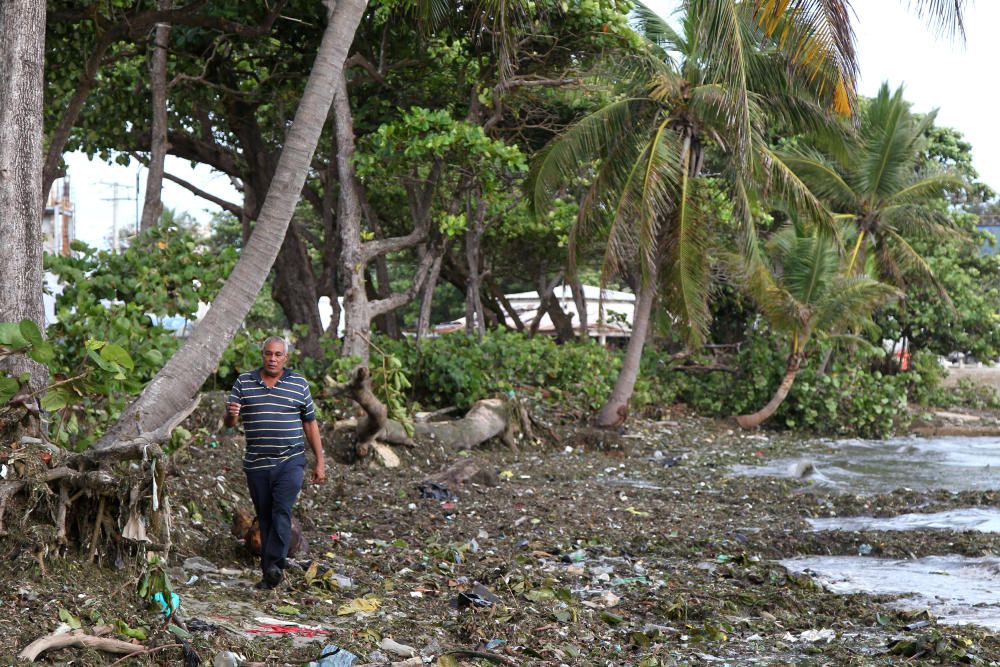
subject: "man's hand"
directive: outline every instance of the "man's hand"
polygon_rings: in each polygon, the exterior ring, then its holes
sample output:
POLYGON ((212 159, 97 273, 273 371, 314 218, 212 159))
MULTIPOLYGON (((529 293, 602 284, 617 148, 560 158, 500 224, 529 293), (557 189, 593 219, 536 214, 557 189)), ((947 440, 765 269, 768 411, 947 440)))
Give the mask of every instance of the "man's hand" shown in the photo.
POLYGON ((241 405, 238 403, 227 403, 227 415, 233 419, 237 418, 240 413, 241 405))
POLYGON ((320 484, 324 483, 326 479, 325 468, 325 461, 321 459, 316 462, 311 479, 312 484, 320 484))

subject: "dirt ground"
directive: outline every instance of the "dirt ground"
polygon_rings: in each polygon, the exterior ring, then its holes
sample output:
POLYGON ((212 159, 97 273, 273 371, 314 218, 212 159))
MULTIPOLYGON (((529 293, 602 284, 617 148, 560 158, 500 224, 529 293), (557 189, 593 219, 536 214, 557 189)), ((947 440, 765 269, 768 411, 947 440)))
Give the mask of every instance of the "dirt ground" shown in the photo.
MULTIPOLYGON (((310 548, 277 591, 254 591, 255 562, 229 532, 233 508, 249 504, 240 467, 241 438, 220 432, 192 443, 176 456, 176 474, 169 479, 176 519, 169 572, 187 632, 177 636, 163 615, 139 602, 135 591, 143 556, 123 548, 98 554, 98 564, 85 564, 85 554, 45 559, 44 573, 34 555, 31 526, 0 541, 0 664, 16 664, 16 653, 65 621, 78 621, 86 630, 102 623, 123 631, 141 629, 160 650, 124 660, 129 665, 212 664, 230 650, 242 660, 272 665, 305 665, 331 643, 358 656, 356 664, 403 662, 406 651, 385 643, 388 638, 424 657, 405 664, 472 665, 622 665, 644 667, 675 665, 805 665, 1000 664, 1000 640, 982 628, 939 625, 920 610, 899 613, 883 605, 887 598, 833 595, 776 564, 775 559, 808 554, 857 554, 859 544, 871 544, 873 556, 905 557, 955 553, 975 556, 1000 554, 1000 536, 946 531, 814 533, 806 525, 806 517, 895 514, 997 503, 996 493, 903 492, 870 497, 823 495, 805 481, 730 476, 730 465, 762 462, 823 446, 794 435, 740 433, 728 423, 695 418, 682 411, 667 411, 657 420, 631 421, 623 434, 596 432, 537 409, 539 442, 521 442, 518 452, 494 442, 472 453, 500 482, 453 489, 454 497, 422 497, 420 482, 461 457, 430 442, 396 450, 404 462, 398 469, 330 462, 328 484, 304 489, 297 512, 310 548)), ((121 657, 89 649, 67 648, 43 653, 40 663, 65 665, 110 665, 121 657)))

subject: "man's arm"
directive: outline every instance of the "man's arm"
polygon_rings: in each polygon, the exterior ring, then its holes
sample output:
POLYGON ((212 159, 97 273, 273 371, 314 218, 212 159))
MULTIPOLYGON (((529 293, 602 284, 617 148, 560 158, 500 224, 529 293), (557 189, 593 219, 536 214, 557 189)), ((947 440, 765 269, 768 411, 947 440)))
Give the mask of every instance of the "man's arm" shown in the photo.
POLYGON ((303 429, 307 440, 313 453, 315 460, 315 465, 312 477, 312 483, 316 484, 323 483, 326 477, 325 472, 325 459, 321 441, 320 432, 317 420, 314 419, 309 421, 303 422, 303 429))

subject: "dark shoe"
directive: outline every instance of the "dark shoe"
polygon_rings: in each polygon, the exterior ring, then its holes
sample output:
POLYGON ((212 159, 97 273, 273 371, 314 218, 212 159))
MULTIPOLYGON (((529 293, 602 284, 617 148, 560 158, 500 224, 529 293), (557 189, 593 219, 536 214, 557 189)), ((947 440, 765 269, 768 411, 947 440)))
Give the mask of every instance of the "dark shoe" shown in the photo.
POLYGON ((280 567, 273 565, 266 570, 264 574, 264 581, 268 583, 271 588, 277 587, 283 579, 283 571, 280 567))
POLYGON ((281 568, 277 566, 270 566, 264 573, 262 580, 255 584, 254 588, 258 590, 270 590, 276 588, 280 583, 283 577, 283 572, 281 568))

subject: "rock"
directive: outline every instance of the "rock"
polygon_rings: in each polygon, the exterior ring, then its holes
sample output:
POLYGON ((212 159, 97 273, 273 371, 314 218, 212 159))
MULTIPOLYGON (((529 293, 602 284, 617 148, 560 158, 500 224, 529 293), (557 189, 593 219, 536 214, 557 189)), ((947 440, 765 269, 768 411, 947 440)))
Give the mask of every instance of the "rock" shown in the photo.
POLYGON ((381 443, 374 443, 373 447, 376 459, 386 468, 397 468, 400 464, 400 459, 389 446, 381 443))
POLYGON ((216 573, 219 571, 218 567, 208 560, 201 557, 196 556, 185 559, 181 568, 187 572, 210 573, 216 573))

